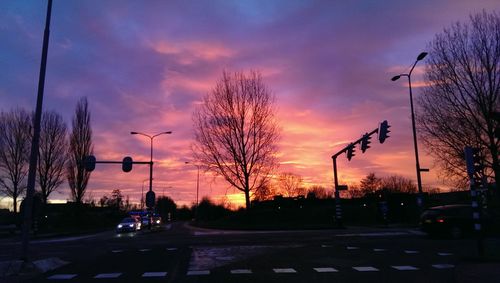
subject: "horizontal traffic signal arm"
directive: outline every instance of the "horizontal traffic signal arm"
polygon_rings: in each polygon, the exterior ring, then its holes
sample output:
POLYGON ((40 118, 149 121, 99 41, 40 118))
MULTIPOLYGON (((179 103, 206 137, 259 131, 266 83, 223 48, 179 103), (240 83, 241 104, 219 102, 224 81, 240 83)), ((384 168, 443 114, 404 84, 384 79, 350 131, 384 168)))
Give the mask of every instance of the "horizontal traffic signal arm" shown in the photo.
MULTIPOLYGON (((84 166, 85 164, 85 169, 90 172, 94 170, 95 170, 95 164, 99 163, 100 164, 124 164, 125 159, 122 161, 97 161, 95 157, 93 155, 89 155, 91 156, 87 156, 83 161, 84 166)), ((130 160, 129 164, 148 164, 153 165, 153 161, 133 161, 129 156, 130 160)), ((130 170, 126 171, 127 172, 131 171, 131 167, 130 170)))
POLYGON ((378 133, 378 127, 370 132, 365 134, 357 140, 351 143, 350 143, 338 152, 333 155, 331 159, 335 159, 340 155, 347 152, 351 146, 355 146, 356 144, 360 144, 364 138, 365 139, 367 137, 371 137, 373 134, 378 133))

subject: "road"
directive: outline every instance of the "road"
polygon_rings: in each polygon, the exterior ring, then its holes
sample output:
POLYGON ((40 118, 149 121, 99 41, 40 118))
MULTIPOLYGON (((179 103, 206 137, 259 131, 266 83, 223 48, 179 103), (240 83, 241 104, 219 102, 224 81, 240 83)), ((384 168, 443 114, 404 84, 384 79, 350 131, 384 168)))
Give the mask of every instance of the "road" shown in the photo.
MULTIPOLYGON (((219 231, 193 228, 184 223, 174 223, 165 226, 164 231, 129 233, 117 235, 113 231, 87 236, 33 241, 31 248, 33 259, 57 258, 68 264, 38 275, 34 278, 25 278, 24 282, 238 282, 450 282, 463 281, 461 267, 465 259, 476 254, 473 240, 432 240, 413 229, 380 229, 352 228, 341 230, 299 231, 247 231, 219 231)), ((19 250, 19 243, 0 242, 4 258, 19 250)))

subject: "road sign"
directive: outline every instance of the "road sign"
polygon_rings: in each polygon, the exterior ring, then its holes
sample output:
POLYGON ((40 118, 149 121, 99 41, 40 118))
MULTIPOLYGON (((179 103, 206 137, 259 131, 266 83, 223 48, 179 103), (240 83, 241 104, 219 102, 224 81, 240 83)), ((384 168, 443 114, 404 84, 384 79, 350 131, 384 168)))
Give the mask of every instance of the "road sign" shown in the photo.
POLYGON ((155 193, 152 191, 148 191, 146 194, 146 206, 149 208, 153 208, 155 204, 155 193))
POLYGON ((338 185, 337 188, 337 190, 348 190, 348 186, 346 185, 338 185))

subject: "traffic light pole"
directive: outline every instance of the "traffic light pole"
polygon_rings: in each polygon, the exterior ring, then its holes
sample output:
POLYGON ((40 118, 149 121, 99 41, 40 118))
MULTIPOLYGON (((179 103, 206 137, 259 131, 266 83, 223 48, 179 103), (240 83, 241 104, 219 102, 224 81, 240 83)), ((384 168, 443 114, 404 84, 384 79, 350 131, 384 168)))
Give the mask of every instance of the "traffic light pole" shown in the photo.
POLYGON ((332 156, 333 165, 334 183, 335 208, 335 221, 338 228, 343 227, 342 216, 342 211, 340 193, 340 187, 338 183, 337 166, 337 157, 342 154, 353 148, 357 143, 361 143, 363 140, 368 138, 372 135, 378 132, 378 127, 370 132, 365 134, 360 138, 354 142, 348 145, 332 156))

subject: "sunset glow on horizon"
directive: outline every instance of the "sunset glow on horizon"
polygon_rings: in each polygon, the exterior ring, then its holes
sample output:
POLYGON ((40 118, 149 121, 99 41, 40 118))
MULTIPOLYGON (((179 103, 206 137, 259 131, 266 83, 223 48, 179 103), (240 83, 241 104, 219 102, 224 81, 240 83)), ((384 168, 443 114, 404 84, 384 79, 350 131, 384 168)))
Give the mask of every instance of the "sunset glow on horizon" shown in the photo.
MULTIPOLYGON (((407 72, 417 56, 437 34, 457 21, 467 22, 469 14, 498 9, 498 0, 465 1, 422 1, 409 3, 395 0, 340 3, 327 1, 65 1, 54 0, 43 110, 54 110, 62 115, 69 129, 77 101, 84 96, 88 97, 93 134, 94 154, 98 160, 120 160, 129 155, 136 161, 149 161, 150 141, 145 137, 129 133, 135 131, 153 135, 167 130, 173 133, 154 138, 154 189, 157 196, 169 196, 179 205, 191 205, 196 199, 196 169, 191 151, 193 140, 192 113, 214 86, 224 70, 231 72, 256 70, 261 73, 265 84, 276 97, 276 118, 282 131, 276 155, 280 165, 276 173, 291 172, 302 177, 305 188, 317 185, 333 188, 332 155, 385 120, 391 125, 389 138, 381 145, 373 135, 371 146, 363 155, 359 146, 351 162, 341 155, 338 160, 339 180, 344 184, 354 184, 373 171, 378 176, 399 175, 416 180, 407 80, 390 81, 392 76, 407 72)), ((6 111, 18 107, 34 110, 46 7, 46 1, 7 1, 0 2, 0 70, 0 111, 6 111)), ((139 203, 141 192, 149 188, 149 169, 147 165, 134 165, 132 172, 124 173, 118 165, 97 164, 87 188, 87 198, 99 199, 117 188, 134 203, 139 203)), ((244 195, 210 172, 200 172, 200 198, 207 196, 218 202, 237 207, 244 204, 244 195)), ((438 178, 439 172, 423 144, 419 143, 421 167, 431 169, 422 175, 424 188, 451 189, 438 178)), ((425 59, 414 70, 412 81, 414 98, 418 97, 424 86, 425 59)), ((69 199, 69 189, 66 180, 50 198, 55 202, 69 199)), ((8 206, 8 199, 1 199, 0 207, 8 206)))

